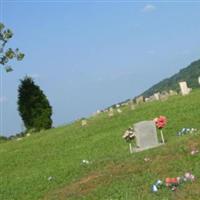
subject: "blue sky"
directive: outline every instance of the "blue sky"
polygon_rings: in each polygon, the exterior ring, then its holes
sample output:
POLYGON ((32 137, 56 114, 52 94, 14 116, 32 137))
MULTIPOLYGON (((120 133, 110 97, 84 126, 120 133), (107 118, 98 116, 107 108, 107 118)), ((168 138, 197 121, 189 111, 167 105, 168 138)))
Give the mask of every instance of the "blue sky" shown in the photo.
POLYGON ((10 135, 20 131, 22 123, 17 111, 17 90, 20 80, 26 75, 30 75, 46 94, 53 108, 53 120, 55 126, 67 123, 81 117, 88 116, 97 110, 135 96, 159 81, 175 73, 195 60, 200 58, 200 28, 199 24, 200 14, 200 3, 188 1, 166 1, 162 3, 158 1, 81 1, 10 1, 1 1, 1 21, 15 33, 9 44, 10 47, 18 47, 27 55, 22 62, 14 63, 14 71, 8 74, 3 72, 1 79, 3 86, 0 98, 0 104, 3 115, 3 120, 1 124, 1 134, 10 135))

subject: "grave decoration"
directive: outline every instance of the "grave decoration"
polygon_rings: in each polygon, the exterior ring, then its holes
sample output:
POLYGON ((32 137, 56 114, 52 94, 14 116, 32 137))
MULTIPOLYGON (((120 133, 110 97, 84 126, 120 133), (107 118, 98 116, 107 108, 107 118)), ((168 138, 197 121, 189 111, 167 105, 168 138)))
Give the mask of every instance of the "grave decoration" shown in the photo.
POLYGON ((134 126, 129 128, 130 129, 126 130, 122 137, 128 142, 129 142, 130 153, 137 152, 160 146, 161 145, 163 145, 158 142, 156 127, 155 122, 151 120, 152 121, 142 121, 134 124, 134 126))
POLYGON ((154 121, 156 125, 156 126, 160 131, 162 142, 162 143, 166 143, 165 142, 162 129, 166 126, 167 122, 167 118, 165 116, 161 116, 156 118, 155 117, 154 121))
POLYGON ((193 150, 189 153, 192 155, 196 155, 195 154, 199 153, 199 150, 193 150))
POLYGON ((135 137, 135 133, 133 128, 131 127, 129 127, 124 133, 122 137, 122 138, 126 140, 126 142, 130 143, 129 144, 129 148, 131 154, 132 152, 132 142, 134 141, 135 137))
POLYGON ((177 132, 177 136, 182 136, 186 134, 190 134, 195 132, 198 130, 194 128, 182 128, 181 130, 177 132))
POLYGON ((186 182, 193 182, 195 180, 195 176, 191 173, 190 172, 186 172, 184 175, 184 176, 172 178, 167 177, 164 182, 160 180, 156 181, 157 182, 153 184, 151 188, 152 192, 158 192, 158 190, 165 186, 166 187, 172 190, 172 191, 176 191, 177 187, 186 182))

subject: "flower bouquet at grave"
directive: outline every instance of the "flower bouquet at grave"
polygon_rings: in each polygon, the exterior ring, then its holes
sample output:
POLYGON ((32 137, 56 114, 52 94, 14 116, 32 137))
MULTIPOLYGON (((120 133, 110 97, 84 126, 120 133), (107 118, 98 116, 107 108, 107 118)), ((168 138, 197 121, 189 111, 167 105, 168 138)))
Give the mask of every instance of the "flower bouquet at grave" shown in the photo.
POLYGON ((122 137, 122 138, 126 140, 127 143, 128 141, 129 145, 130 153, 132 153, 132 147, 131 143, 135 140, 135 133, 133 128, 131 127, 129 127, 124 133, 122 137))
POLYGON ((162 129, 166 126, 167 122, 167 118, 164 116, 160 116, 154 119, 154 121, 156 126, 160 131, 162 142, 163 143, 165 143, 163 134, 162 129))

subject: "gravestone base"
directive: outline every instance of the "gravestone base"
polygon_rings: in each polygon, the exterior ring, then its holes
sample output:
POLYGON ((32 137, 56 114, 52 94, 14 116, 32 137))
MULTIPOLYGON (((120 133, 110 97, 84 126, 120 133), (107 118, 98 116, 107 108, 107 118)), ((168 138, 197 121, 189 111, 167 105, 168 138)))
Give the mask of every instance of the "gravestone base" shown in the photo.
POLYGON ((132 150, 133 154, 135 152, 140 152, 146 150, 147 150, 158 147, 164 145, 164 143, 160 143, 158 144, 153 146, 149 146, 145 148, 133 147, 132 150))

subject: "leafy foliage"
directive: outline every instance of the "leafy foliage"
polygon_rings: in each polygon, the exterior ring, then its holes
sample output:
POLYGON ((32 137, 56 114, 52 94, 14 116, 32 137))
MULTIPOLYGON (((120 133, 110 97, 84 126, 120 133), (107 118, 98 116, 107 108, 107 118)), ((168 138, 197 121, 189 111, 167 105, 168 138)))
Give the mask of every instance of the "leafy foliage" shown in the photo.
POLYGON ((9 49, 5 50, 5 47, 8 42, 13 36, 13 32, 9 29, 5 29, 5 28, 4 24, 0 23, 0 65, 4 66, 7 73, 13 70, 11 66, 8 65, 8 62, 11 60, 15 58, 16 59, 19 61, 20 61, 24 58, 24 54, 20 52, 18 48, 17 47, 14 51, 12 48, 7 48, 9 49))
POLYGON ((21 116, 25 126, 29 131, 31 129, 38 130, 51 128, 52 124, 51 116, 52 114, 52 109, 47 98, 39 87, 39 86, 35 85, 34 81, 30 77, 26 77, 22 80, 21 81, 21 85, 19 86, 18 93, 18 108, 20 116, 21 116))
POLYGON ((197 60, 189 65, 189 66, 183 69, 178 73, 169 78, 165 79, 157 84, 153 86, 142 94, 144 96, 150 96, 154 94, 152 93, 158 92, 167 91, 172 89, 173 90, 179 91, 179 87, 178 82, 182 81, 186 81, 187 82, 189 87, 193 88, 197 88, 199 87, 198 78, 200 75, 200 60, 197 60))

